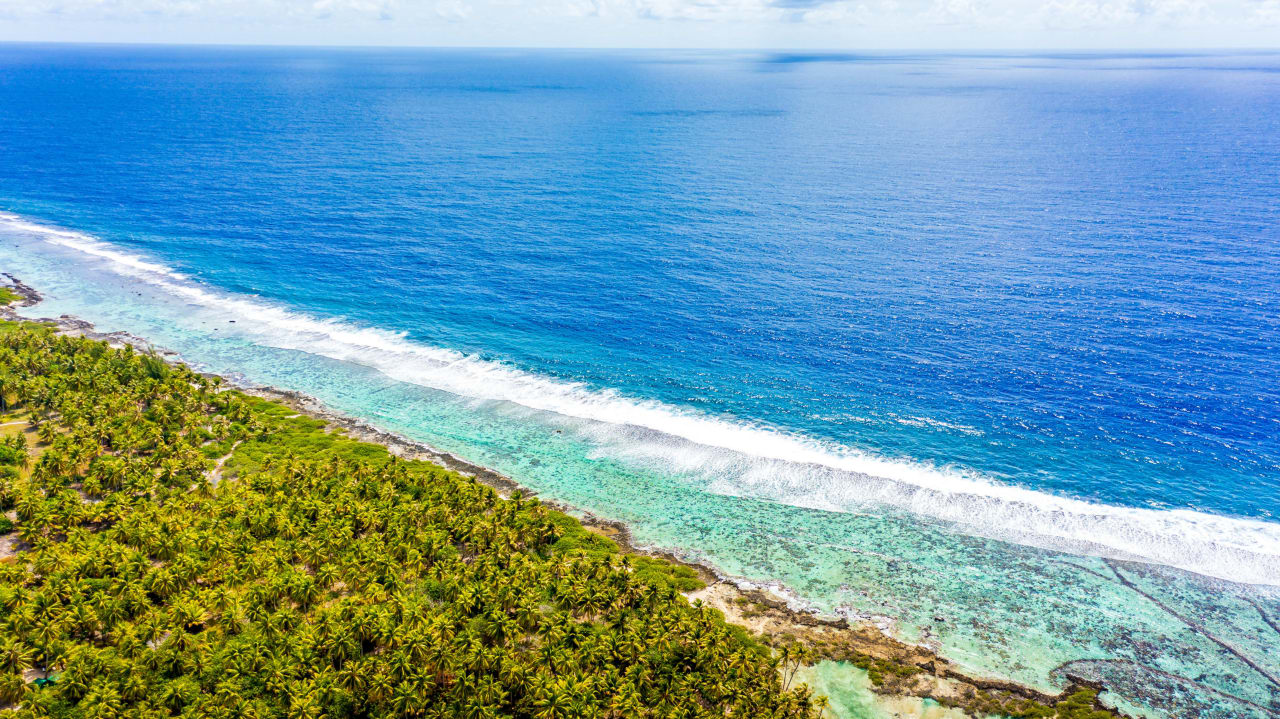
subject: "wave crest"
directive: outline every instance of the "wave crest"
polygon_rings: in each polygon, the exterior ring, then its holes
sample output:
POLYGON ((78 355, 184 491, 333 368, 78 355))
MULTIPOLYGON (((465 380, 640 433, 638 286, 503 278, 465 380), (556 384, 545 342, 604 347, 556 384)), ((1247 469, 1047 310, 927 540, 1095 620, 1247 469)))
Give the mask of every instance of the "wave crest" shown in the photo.
POLYGON ((968 470, 884 458, 756 423, 727 420, 691 410, 526 372, 513 366, 407 340, 405 334, 307 315, 259 299, 222 293, 200 285, 172 269, 82 233, 41 225, 7 213, 0 213, 0 227, 67 249, 118 274, 127 275, 187 302, 237 317, 236 332, 261 345, 294 350, 371 367, 392 378, 470 398, 508 402, 582 421, 579 428, 606 454, 622 460, 702 478, 711 492, 755 497, 822 510, 844 512, 887 506, 958 526, 968 533, 1055 550, 1155 563, 1245 584, 1280 585, 1280 524, 1185 510, 1159 510, 1098 504, 1005 484, 968 470))

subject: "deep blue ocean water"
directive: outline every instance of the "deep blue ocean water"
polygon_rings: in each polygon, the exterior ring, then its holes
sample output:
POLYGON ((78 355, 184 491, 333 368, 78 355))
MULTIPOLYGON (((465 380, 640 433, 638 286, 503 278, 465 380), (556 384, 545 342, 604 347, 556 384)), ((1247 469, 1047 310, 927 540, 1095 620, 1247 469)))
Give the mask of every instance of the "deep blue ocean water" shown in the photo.
MULTIPOLYGON (((1280 674, 1280 640, 1265 621, 1280 566, 1280 54, 844 55, 765 53, 276 49, 0 45, 0 265, 49 296, 33 313, 68 312, 149 337, 207 368, 313 393, 335 407, 500 469, 545 494, 633 524, 640 539, 683 552, 827 610, 892 617, 905 637, 936 642, 968 666, 1052 685, 1063 661, 1143 654, 1106 638, 1109 625, 1143 626, 1170 654, 1124 674, 1145 687, 1196 664, 1192 693, 1214 691, 1275 708, 1280 684, 1221 654, 1221 647, 1116 583, 1090 588, 1117 560, 1208 623, 1280 674), (1008 635, 979 626, 933 626, 936 614, 997 616, 1005 606, 1008 635), (1037 601, 1066 618, 1056 623, 1024 617, 1037 601)), ((1156 696, 1151 711, 1190 711, 1156 696)))

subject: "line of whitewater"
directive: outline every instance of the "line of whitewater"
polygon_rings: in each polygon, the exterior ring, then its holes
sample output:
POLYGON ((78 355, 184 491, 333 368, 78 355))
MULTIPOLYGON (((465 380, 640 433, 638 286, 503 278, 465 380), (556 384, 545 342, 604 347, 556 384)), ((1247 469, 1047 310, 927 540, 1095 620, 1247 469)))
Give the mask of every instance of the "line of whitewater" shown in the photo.
POLYGON ((832 511, 860 511, 870 507, 890 507, 954 524, 970 533, 1057 550, 1166 565, 1233 582, 1280 586, 1280 524, 1185 510, 1158 510, 1097 504, 1001 483, 971 471, 884 458, 763 425, 722 419, 704 413, 535 374, 507 365, 411 341, 403 334, 310 315, 256 298, 229 294, 202 285, 167 266, 126 251, 84 233, 51 227, 0 211, 0 226, 10 233, 69 251, 74 258, 144 283, 186 303, 237 318, 236 332, 259 345, 304 352, 373 368, 393 379, 480 400, 503 401, 581 421, 580 431, 611 457, 704 478, 710 491, 749 496, 832 511))

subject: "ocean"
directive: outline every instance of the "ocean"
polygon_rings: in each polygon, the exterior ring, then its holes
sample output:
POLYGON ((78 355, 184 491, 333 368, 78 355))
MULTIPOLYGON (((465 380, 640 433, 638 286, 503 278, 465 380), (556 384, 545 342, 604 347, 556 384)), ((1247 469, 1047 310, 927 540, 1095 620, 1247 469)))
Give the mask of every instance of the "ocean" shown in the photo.
POLYGON ((845 54, 163 47, 0 44, 0 267, 46 295, 31 316, 69 314, 148 338, 204 370, 312 394, 330 407, 500 471, 544 496, 629 525, 638 543, 669 550, 824 613, 871 619, 902 639, 929 644, 969 670, 1056 690, 1073 675, 1108 682, 1121 708, 1150 717, 1276 717, 1280 699, 1280 54, 845 54))

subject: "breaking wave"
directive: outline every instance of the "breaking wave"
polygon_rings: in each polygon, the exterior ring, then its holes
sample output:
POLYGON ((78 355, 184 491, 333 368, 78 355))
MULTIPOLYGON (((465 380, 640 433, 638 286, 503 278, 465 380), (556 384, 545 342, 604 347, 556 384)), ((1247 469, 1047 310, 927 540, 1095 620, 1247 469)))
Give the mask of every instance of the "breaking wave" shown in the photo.
POLYGON ((259 345, 305 352, 373 368, 392 378, 469 398, 506 402, 575 420, 576 429, 593 441, 602 455, 696 478, 712 492, 761 498, 798 506, 842 512, 888 507, 955 525, 967 533, 1051 549, 1160 564, 1239 583, 1280 585, 1280 524, 1186 510, 1160 510, 1093 503, 1006 484, 968 470, 886 458, 760 424, 720 418, 705 413, 527 372, 506 364, 408 340, 404 334, 317 317, 256 298, 225 293, 201 285, 170 268, 81 233, 41 225, 11 214, 0 213, 0 227, 10 234, 61 247, 79 260, 147 284, 187 304, 236 319, 236 333, 259 345))

